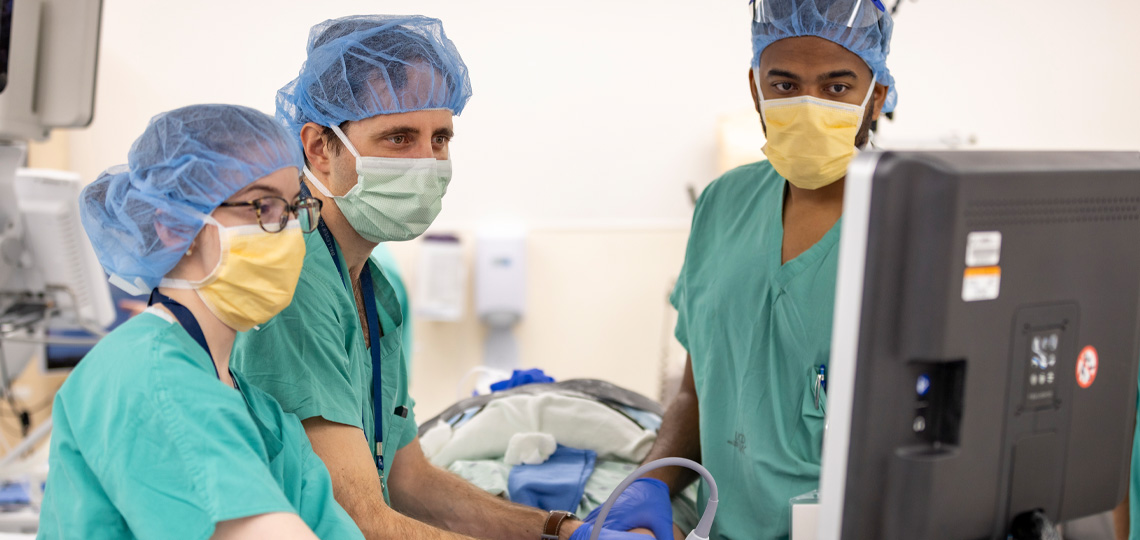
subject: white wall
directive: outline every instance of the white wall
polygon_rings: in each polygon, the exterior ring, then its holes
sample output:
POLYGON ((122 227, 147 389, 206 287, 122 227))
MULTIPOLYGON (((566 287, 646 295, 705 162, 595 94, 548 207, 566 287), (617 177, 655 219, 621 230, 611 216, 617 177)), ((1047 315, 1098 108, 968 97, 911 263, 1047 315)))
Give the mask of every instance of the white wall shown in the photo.
POLYGON ((896 122, 885 125, 884 133, 892 138, 921 139, 952 133, 976 136, 978 147, 993 149, 1140 149, 1140 35, 1133 26, 1140 17, 1140 2, 1126 0, 905 0, 898 15, 890 65, 898 81, 900 100, 896 122))
MULTIPOLYGON (((527 242, 527 317, 514 329, 518 342, 520 362, 525 367, 539 366, 557 379, 596 378, 608 380, 655 398, 659 395, 662 369, 684 363, 684 352, 672 337, 674 312, 666 300, 682 261, 687 233, 684 229, 607 230, 603 229, 532 229, 527 242)), ((415 321, 412 390, 420 420, 424 421, 456 401, 461 376, 482 362, 484 328, 472 312, 473 296, 469 296, 467 315, 458 322, 415 321)), ((406 242, 392 248, 402 268, 415 280, 420 242, 406 242)), ((473 235, 465 231, 460 234, 469 264, 473 257, 473 235)), ((471 377, 461 385, 468 394, 474 385, 471 377)))
POLYGON ((747 105, 750 97, 740 90, 749 59, 747 8, 735 2, 716 2, 695 10, 691 2, 620 2, 596 0, 561 4, 544 2, 374 1, 236 1, 156 2, 152 0, 106 0, 95 123, 75 139, 77 169, 87 177, 124 158, 125 150, 155 112, 197 102, 237 102, 273 113, 275 91, 295 76, 304 57, 308 27, 323 19, 363 12, 416 12, 439 17, 470 68, 475 95, 456 124, 458 136, 453 145, 456 175, 441 222, 463 225, 491 217, 511 216, 531 223, 568 224, 606 220, 619 223, 685 225, 689 211, 683 183, 713 176, 715 112, 747 105))
MULTIPOLYGON (((690 212, 686 184, 704 185, 717 174, 717 119, 751 109, 746 76, 750 56, 748 6, 744 0, 682 1, 585 0, 569 3, 504 0, 339 1, 201 0, 194 2, 106 0, 95 121, 89 129, 71 133, 71 166, 88 178, 124 159, 130 144, 156 112, 197 102, 234 102, 272 112, 275 91, 295 75, 302 61, 308 26, 328 18, 363 12, 416 12, 441 18, 471 70, 475 95, 457 125, 452 149, 457 172, 436 230, 452 230, 468 238, 482 221, 512 219, 532 227, 529 318, 517 329, 524 361, 563 376, 600 376, 653 396, 657 393, 666 290, 680 266, 690 212)), ((898 16, 891 64, 901 93, 897 121, 883 125, 884 140, 908 145, 955 134, 986 148, 1095 148, 1140 149, 1140 33, 1133 31, 1140 4, 1132 0, 905 0, 898 16)), ((451 403, 460 374, 479 361, 481 328, 471 315, 459 323, 417 322, 417 353, 413 393, 419 400, 418 414, 425 419, 451 403)), ((413 283, 418 246, 414 242, 392 247, 413 283)))
MULTIPOLYGON (((515 217, 536 226, 685 224, 689 211, 684 184, 707 181, 715 172, 717 117, 751 108, 745 75, 750 54, 747 5, 743 0, 706 2, 585 0, 571 3, 539 3, 520 0, 479 1, 423 0, 415 2, 347 0, 314 2, 267 0, 173 2, 106 0, 95 123, 73 136, 73 167, 88 178, 124 159, 126 150, 153 113, 194 102, 236 102, 272 112, 275 91, 295 75, 303 58, 308 26, 326 18, 361 12, 418 12, 442 18, 470 68, 475 91, 466 113, 457 120, 458 136, 453 147, 457 175, 440 223, 464 227, 487 218, 515 217)), ((976 136, 979 146, 1013 148, 1139 148, 1140 35, 1132 26, 1140 17, 1140 2, 1125 0, 904 0, 898 17, 890 65, 898 81, 900 104, 897 121, 883 126, 889 139, 928 138, 953 131, 976 136)))

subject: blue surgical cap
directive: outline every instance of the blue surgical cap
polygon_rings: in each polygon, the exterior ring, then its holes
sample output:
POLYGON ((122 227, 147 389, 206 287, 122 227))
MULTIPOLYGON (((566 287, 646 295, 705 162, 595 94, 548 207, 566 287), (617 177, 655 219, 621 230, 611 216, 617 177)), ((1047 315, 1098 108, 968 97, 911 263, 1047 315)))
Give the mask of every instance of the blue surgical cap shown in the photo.
POLYGON ((277 116, 296 137, 307 122, 328 126, 375 116, 429 109, 450 109, 455 116, 460 114, 472 93, 468 70, 454 44, 446 37, 440 20, 423 16, 363 15, 329 20, 314 26, 310 32, 306 59, 297 77, 277 93, 277 116))
POLYGON ((880 0, 753 0, 752 40, 753 54, 752 65, 755 69, 759 66, 761 54, 770 44, 789 37, 814 36, 826 39, 844 47, 863 59, 875 75, 878 83, 890 87, 882 112, 890 112, 894 110, 897 100, 894 80, 887 67, 886 60, 889 53, 893 22, 880 0))
POLYGON ((127 164, 108 169, 82 191, 80 198, 81 220, 100 262, 117 286, 133 294, 141 294, 157 286, 164 275, 174 268, 204 224, 203 218, 211 213, 225 200, 260 178, 286 167, 302 168, 303 156, 293 137, 270 116, 250 108, 231 105, 194 105, 156 115, 131 147, 127 164))

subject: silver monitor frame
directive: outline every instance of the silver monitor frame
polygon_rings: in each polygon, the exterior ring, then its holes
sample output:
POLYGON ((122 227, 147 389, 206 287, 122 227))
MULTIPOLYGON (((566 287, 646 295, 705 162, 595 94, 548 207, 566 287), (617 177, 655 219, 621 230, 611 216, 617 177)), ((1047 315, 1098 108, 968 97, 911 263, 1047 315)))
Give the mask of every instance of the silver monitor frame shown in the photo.
POLYGON ((843 219, 841 231, 830 359, 828 367, 828 406, 821 463, 820 502, 818 540, 840 540, 841 536, 855 387, 856 361, 859 345, 864 276, 870 215, 872 179, 881 154, 877 152, 865 152, 858 155, 849 166, 844 188, 843 219))

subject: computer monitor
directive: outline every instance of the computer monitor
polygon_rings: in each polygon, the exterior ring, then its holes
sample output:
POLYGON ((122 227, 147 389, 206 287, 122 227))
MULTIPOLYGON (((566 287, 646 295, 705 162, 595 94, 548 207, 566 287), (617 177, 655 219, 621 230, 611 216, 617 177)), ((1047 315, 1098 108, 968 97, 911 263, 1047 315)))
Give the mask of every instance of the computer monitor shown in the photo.
MULTIPOLYGON (((16 169, 13 175, 0 174, 0 195, 8 194, 0 204, 0 278, 0 339, 3 367, 0 371, 0 383, 6 383, 18 375, 32 358, 39 357, 45 370, 73 367, 76 361, 70 357, 95 342, 99 333, 112 326, 118 316, 105 275, 80 223, 78 201, 82 183, 77 173, 37 169, 16 169), (58 342, 54 350, 45 347, 45 339, 58 342)), ((16 158, 9 147, 0 147, 0 158, 16 158)))
POLYGON ((80 222, 78 201, 82 183, 77 173, 40 169, 21 169, 17 172, 15 187, 17 204, 25 224, 25 238, 24 249, 29 252, 31 264, 24 283, 33 291, 44 290, 59 308, 59 317, 81 324, 89 324, 101 329, 111 324, 116 317, 105 275, 80 222))
POLYGON ((93 118, 102 0, 0 0, 0 140, 45 139, 52 128, 87 126, 93 118))
POLYGON ((1014 518, 1036 510, 1056 523, 1113 509, 1126 494, 1140 355, 1140 153, 1070 152, 887 152, 862 154, 851 163, 846 182, 832 346, 827 385, 828 405, 820 489, 819 539, 1004 539, 1014 518))
POLYGON ((3 92, 6 86, 8 75, 11 34, 12 14, 13 0, 0 0, 0 92, 3 92))

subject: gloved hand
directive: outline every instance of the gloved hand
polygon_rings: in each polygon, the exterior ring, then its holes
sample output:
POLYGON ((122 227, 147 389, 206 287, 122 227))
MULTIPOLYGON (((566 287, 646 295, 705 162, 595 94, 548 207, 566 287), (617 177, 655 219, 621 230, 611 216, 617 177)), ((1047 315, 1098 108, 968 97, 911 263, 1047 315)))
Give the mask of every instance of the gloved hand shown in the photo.
MULTIPOLYGON (((646 534, 627 532, 608 529, 603 529, 599 535, 598 540, 650 540, 650 537, 646 534)), ((590 540, 595 523, 583 523, 570 535, 569 540, 590 540)), ((671 533, 670 536, 665 538, 669 540, 673 538, 671 533)))
MULTIPOLYGON (((618 497, 606 518, 603 528, 614 531, 626 531, 636 528, 650 529, 658 540, 668 540, 673 538, 673 519, 669 491, 665 483, 656 479, 640 478, 635 481, 618 497)), ((602 508, 598 507, 588 515, 584 522, 588 524, 594 524, 602 508)), ((588 535, 580 538, 587 539, 588 535)))

